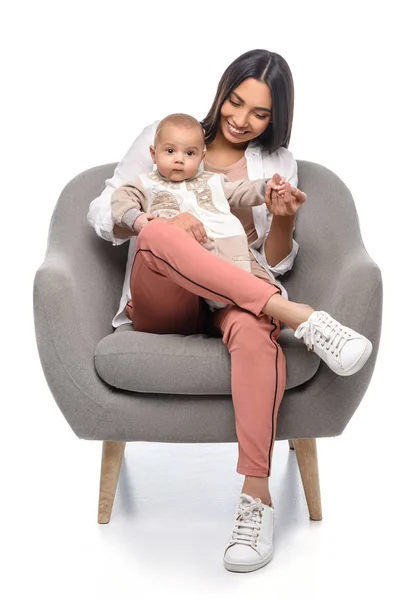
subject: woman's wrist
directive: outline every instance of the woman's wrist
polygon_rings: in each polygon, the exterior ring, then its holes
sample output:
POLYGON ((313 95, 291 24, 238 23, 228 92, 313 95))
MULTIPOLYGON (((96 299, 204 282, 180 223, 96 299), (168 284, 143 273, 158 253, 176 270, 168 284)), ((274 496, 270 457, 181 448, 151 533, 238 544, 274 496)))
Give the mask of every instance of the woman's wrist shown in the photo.
POLYGON ((277 215, 273 215, 271 227, 272 229, 272 223, 274 226, 274 228, 278 228, 283 231, 292 233, 296 215, 289 215, 283 216, 277 215))
POLYGON ((134 231, 132 229, 128 229, 124 227, 122 227, 116 224, 114 224, 113 231, 114 236, 115 236, 119 238, 126 239, 135 235, 134 231))

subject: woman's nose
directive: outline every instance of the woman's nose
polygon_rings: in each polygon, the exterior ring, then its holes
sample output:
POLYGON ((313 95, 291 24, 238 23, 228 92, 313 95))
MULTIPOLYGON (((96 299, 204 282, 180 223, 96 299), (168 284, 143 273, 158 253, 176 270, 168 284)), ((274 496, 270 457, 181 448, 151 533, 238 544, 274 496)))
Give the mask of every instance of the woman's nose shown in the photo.
POLYGON ((244 128, 248 123, 248 117, 246 112, 242 111, 238 111, 234 113, 233 118, 235 125, 240 128, 244 128))

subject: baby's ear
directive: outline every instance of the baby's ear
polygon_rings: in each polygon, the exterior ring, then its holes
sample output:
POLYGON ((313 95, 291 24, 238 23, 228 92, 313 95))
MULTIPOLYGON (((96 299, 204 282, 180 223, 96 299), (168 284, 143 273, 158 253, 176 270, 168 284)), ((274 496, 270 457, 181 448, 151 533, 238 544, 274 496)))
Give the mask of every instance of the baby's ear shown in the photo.
POLYGON ((155 162, 155 150, 154 146, 150 145, 149 149, 150 151, 151 157, 153 161, 154 164, 155 162))

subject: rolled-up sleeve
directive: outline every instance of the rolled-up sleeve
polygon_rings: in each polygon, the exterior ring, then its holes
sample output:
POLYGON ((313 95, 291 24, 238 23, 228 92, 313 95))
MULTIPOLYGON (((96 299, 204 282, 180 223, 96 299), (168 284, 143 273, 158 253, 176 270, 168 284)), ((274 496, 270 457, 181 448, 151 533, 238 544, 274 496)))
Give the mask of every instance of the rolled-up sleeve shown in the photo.
POLYGON ((293 243, 291 252, 275 266, 272 266, 268 263, 265 252, 265 239, 262 246, 261 251, 262 254, 265 259, 269 269, 277 276, 282 275, 291 269, 298 252, 299 246, 297 242, 293 239, 293 243))
POLYGON ((135 179, 140 174, 152 171, 153 165, 149 150, 149 146, 153 144, 155 131, 159 121, 155 121, 154 123, 146 127, 135 140, 125 155, 115 169, 113 177, 105 181, 105 188, 101 194, 90 203, 87 218, 88 223, 94 228, 97 234, 104 239, 111 242, 115 245, 119 245, 127 241, 130 238, 120 238, 114 235, 113 231, 114 225, 111 208, 111 198, 114 191, 126 183, 135 179))
MULTIPOLYGON (((266 207, 267 213, 267 228, 262 245, 260 250, 269 268, 273 274, 277 276, 282 275, 291 269, 299 249, 299 245, 292 236, 292 251, 276 265, 272 266, 268 263, 265 252, 265 243, 269 233, 273 216, 266 207)), ((293 187, 297 187, 298 183, 298 172, 297 163, 290 151, 285 148, 280 148, 278 152, 279 162, 276 166, 277 170, 293 187)), ((293 227, 293 233, 295 229, 295 221, 293 227)))

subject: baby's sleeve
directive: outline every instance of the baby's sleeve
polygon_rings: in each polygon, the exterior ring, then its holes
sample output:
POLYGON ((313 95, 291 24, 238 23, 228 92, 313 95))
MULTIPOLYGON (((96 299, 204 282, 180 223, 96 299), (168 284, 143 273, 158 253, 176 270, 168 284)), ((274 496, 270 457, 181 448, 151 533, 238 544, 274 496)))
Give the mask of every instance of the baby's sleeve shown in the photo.
POLYGON ((134 223, 140 214, 144 212, 144 208, 146 204, 145 199, 145 194, 142 182, 139 176, 132 182, 124 185, 116 189, 111 196, 111 209, 113 222, 119 226, 126 227, 133 230, 134 223))
POLYGON ((268 180, 260 179, 251 181, 245 180, 231 181, 225 176, 221 174, 221 183, 225 196, 231 207, 236 208, 243 208, 261 205, 265 202, 265 198, 266 184, 268 180))
POLYGON ((154 121, 152 125, 147 125, 131 145, 129 149, 116 167, 113 176, 105 181, 105 188, 99 196, 91 201, 87 215, 88 222, 94 229, 97 235, 108 241, 111 241, 115 245, 119 245, 127 241, 126 237, 121 238, 114 234, 114 224, 111 209, 111 197, 113 192, 119 187, 134 180, 139 174, 150 172, 153 166, 149 150, 150 144, 153 144, 155 131, 159 121, 154 121))

